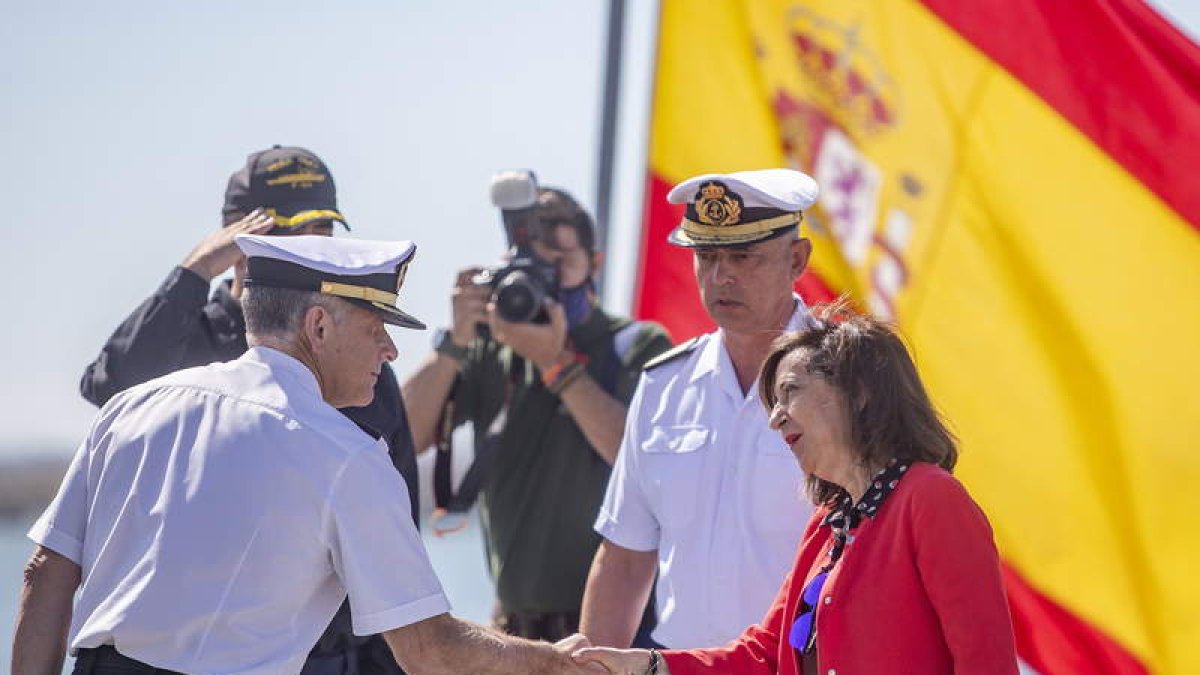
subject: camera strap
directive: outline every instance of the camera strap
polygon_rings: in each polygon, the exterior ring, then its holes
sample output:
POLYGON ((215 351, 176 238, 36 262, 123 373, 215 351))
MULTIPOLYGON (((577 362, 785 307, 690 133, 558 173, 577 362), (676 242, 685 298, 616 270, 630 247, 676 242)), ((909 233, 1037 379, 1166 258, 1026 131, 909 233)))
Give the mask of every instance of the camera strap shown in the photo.
MULTIPOLYGON (((525 369, 524 359, 515 358, 511 364, 505 386, 503 401, 498 412, 485 431, 482 442, 476 443, 476 456, 455 491, 453 485, 452 459, 453 455, 452 438, 456 412, 454 391, 447 399, 436 431, 437 445, 433 480, 434 494, 436 507, 431 518, 433 533, 439 537, 465 528, 468 522, 467 514, 475 502, 499 451, 501 438, 508 420, 514 392, 514 382, 525 369)), ((616 357, 599 377, 598 385, 611 394, 615 393, 617 376, 636 345, 637 338, 645 328, 645 323, 616 318, 611 326, 612 332, 606 336, 616 357)))
POLYGON ((436 430, 437 444, 433 480, 435 503, 436 507, 431 517, 431 525, 434 535, 439 537, 464 529, 468 523, 466 515, 474 504, 499 450, 501 436, 506 425, 513 396, 513 379, 516 366, 525 364, 514 362, 509 378, 505 382, 504 398, 499 410, 485 432, 482 442, 476 444, 476 453, 473 461, 460 482, 456 492, 453 487, 453 457, 452 436, 455 414, 455 398, 452 393, 447 400, 436 430))

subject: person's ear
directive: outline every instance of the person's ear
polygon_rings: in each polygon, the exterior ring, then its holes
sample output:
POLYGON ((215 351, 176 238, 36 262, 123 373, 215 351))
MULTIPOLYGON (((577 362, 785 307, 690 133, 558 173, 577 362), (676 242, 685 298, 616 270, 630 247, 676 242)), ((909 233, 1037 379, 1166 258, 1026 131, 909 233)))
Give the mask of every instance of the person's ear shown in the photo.
POLYGON ((330 325, 332 321, 332 316, 326 308, 320 305, 312 305, 305 311, 302 321, 302 331, 312 348, 319 351, 328 338, 330 325))
POLYGON ((603 251, 594 251, 591 256, 591 276, 595 276, 603 263, 605 256, 603 251))
POLYGON ((791 250, 791 268, 793 278, 799 277, 803 272, 807 266, 812 250, 812 244, 810 240, 806 238, 801 238, 792 241, 791 250))

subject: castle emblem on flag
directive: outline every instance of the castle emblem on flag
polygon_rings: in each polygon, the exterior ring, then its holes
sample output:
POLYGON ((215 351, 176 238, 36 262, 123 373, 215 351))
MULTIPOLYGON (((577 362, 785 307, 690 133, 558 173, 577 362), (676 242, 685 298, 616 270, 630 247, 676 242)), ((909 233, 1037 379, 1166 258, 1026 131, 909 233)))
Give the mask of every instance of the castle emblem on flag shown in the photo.
POLYGON ((724 226, 738 224, 741 214, 741 197, 735 193, 729 191, 725 185, 716 181, 710 181, 701 186, 695 201, 695 210, 701 222, 707 225, 724 226))

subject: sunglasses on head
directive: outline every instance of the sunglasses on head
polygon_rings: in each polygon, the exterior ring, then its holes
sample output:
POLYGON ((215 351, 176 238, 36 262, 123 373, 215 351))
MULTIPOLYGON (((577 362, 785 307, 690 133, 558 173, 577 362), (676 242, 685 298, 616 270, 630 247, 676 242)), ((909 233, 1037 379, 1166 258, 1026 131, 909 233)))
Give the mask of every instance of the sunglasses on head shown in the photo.
POLYGON ((819 598, 829 574, 827 570, 813 577, 804 587, 801 596, 803 612, 798 615, 792 626, 789 636, 789 644, 803 654, 810 653, 815 645, 815 615, 819 598))

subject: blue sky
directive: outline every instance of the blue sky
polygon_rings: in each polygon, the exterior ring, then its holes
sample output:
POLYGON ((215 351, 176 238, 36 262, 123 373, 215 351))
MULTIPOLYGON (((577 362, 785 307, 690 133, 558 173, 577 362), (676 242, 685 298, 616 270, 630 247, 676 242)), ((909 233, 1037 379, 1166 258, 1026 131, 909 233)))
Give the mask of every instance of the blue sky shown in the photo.
MULTIPOLYGON (((206 233, 218 226, 224 182, 250 152, 274 143, 306 145, 326 159, 338 182, 340 204, 359 238, 416 240, 420 249, 402 296, 402 306, 434 326, 448 321, 448 288, 458 267, 497 260, 502 244, 498 218, 487 198, 487 180, 497 168, 533 167, 544 182, 563 186, 592 206, 607 3, 600 0, 479 2, 317 2, 309 0, 174 2, 135 0, 89 4, 0 0, 0 192, 8 211, 0 257, 0 304, 9 315, 0 343, 0 454, 71 449, 84 432, 95 410, 77 396, 78 377, 120 319, 142 300, 206 233)), ((622 136, 606 305, 622 310, 631 288, 634 240, 629 236, 637 221, 655 6, 650 0, 629 0, 622 136)), ((399 375, 408 372, 428 350, 430 334, 397 330, 399 375)), ((1162 0, 1159 5, 1193 36, 1200 34, 1200 1, 1162 0)))

